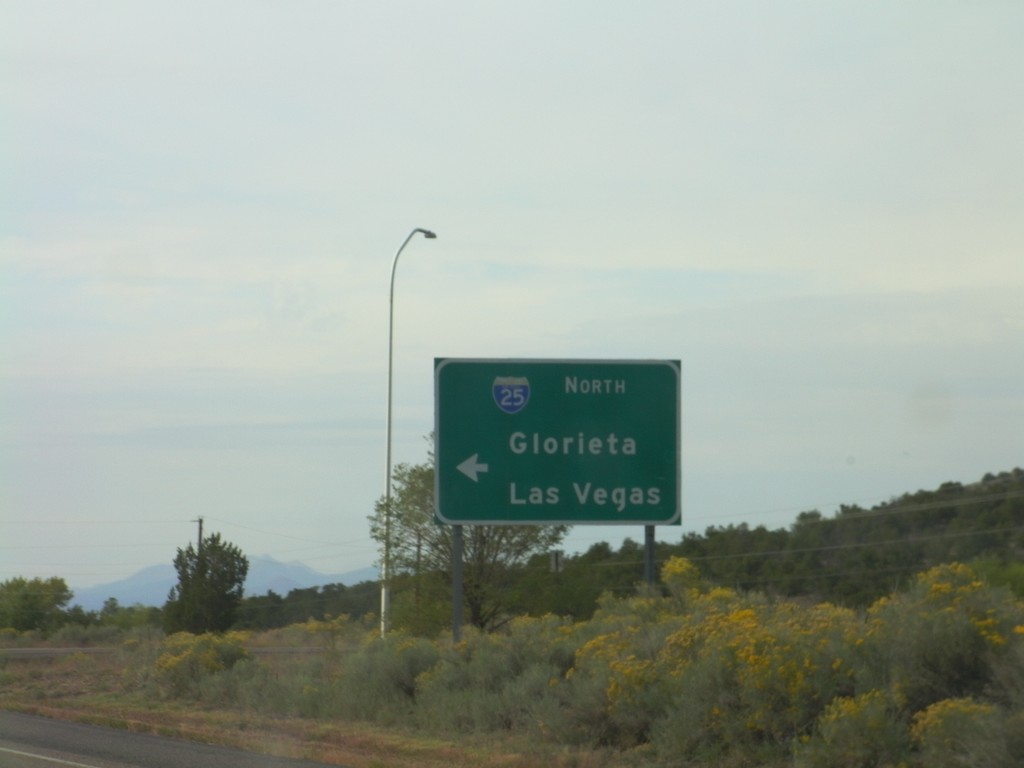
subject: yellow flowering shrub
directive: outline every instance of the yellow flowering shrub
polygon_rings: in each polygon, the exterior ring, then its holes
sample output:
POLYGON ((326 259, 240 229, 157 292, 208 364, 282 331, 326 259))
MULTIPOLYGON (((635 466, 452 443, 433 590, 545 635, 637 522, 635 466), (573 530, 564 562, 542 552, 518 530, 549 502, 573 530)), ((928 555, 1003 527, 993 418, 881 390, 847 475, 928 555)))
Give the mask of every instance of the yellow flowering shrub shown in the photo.
POLYGON ((237 662, 249 656, 244 644, 247 634, 240 632, 231 632, 224 634, 210 634, 194 635, 185 631, 168 636, 162 643, 161 652, 155 662, 157 677, 166 691, 177 696, 197 693, 199 682, 204 678, 230 668, 237 662))
POLYGON ((343 639, 350 634, 350 618, 348 614, 343 614, 336 616, 326 615, 322 621, 311 617, 302 625, 303 630, 321 646, 333 661, 336 656, 343 639))
POLYGON ((674 556, 669 558, 663 566, 660 574, 662 583, 666 586, 671 596, 677 600, 684 602, 694 599, 699 593, 698 588, 700 576, 698 568, 688 559, 674 556))
POLYGON ((1024 699, 1022 606, 1005 592, 987 587, 968 567, 956 563, 923 572, 910 589, 877 602, 866 614, 829 604, 806 606, 718 588, 702 592, 694 586, 688 562, 670 560, 663 571, 665 580, 679 579, 659 608, 648 596, 604 605, 585 631, 568 683, 588 682, 591 708, 596 685, 602 693, 600 716, 592 717, 603 740, 624 747, 649 740, 658 753, 711 762, 742 750, 766 760, 780 759, 798 743, 805 765, 829 765, 829 752, 838 750, 841 765, 897 764, 910 759, 909 717, 916 711, 942 698, 984 691, 1006 698, 1024 699))
MULTIPOLYGON (((645 653, 640 643, 641 627, 635 627, 601 634, 585 643, 576 654, 576 664, 573 671, 584 670, 597 679, 604 678, 607 712, 613 721, 625 718, 632 720, 643 716, 640 707, 640 698, 655 685, 655 653, 645 653)), ((641 738, 647 726, 634 723, 635 738, 641 738)), ((619 723, 620 730, 625 723, 619 723)))
POLYGON ((987 587, 969 566, 958 563, 936 566, 918 575, 913 586, 906 591, 878 601, 868 611, 860 680, 862 687, 881 687, 895 680, 906 694, 911 711, 923 710, 933 703, 948 698, 976 697, 1013 679, 999 673, 1013 659, 1023 639, 1014 630, 1024 616, 1021 605, 1007 590, 987 587))
POLYGON ((676 706, 656 732, 680 751, 707 750, 739 743, 768 743, 787 746, 793 738, 804 732, 832 698, 853 692, 855 674, 846 649, 860 630, 860 620, 852 611, 825 604, 806 609, 787 602, 772 604, 736 600, 730 605, 722 602, 722 594, 699 597, 696 606, 706 612, 670 636, 652 676, 657 680, 674 681, 676 706))
POLYGON ((664 709, 671 691, 658 676, 661 672, 657 663, 668 638, 686 620, 672 600, 650 593, 626 599, 603 598, 594 617, 576 632, 580 644, 574 655, 573 664, 564 677, 561 695, 574 708, 564 728, 578 735, 578 739, 631 746, 647 740, 651 723, 664 709))
POLYGON ((569 745, 643 751, 626 759, 676 765, 794 765, 798 768, 1007 768, 1024 764, 1024 606, 1005 589, 987 587, 968 566, 953 564, 923 572, 908 589, 879 600, 865 612, 827 604, 809 605, 721 587, 702 589, 695 567, 685 559, 669 558, 661 571, 665 590, 642 587, 631 597, 604 596, 591 620, 578 622, 554 616, 512 618, 500 631, 486 633, 466 628, 459 644, 393 632, 383 640, 376 631, 365 633, 342 617, 306 622, 293 630, 304 645, 325 645, 315 658, 292 662, 289 675, 279 675, 262 660, 230 666, 246 653, 240 636, 170 636, 155 666, 166 691, 214 702, 216 695, 268 712, 418 726, 439 734, 516 732, 569 745))

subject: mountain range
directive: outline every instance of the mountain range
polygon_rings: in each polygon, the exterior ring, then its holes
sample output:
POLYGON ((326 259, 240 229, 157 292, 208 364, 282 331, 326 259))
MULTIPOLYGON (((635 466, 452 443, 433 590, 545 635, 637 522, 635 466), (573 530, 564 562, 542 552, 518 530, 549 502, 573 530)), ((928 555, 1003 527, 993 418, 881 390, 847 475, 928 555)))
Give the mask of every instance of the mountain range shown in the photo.
MULTIPOLYGON (((379 578, 377 568, 369 567, 343 573, 324 574, 298 562, 284 563, 267 556, 249 558, 249 572, 244 586, 246 596, 264 595, 270 590, 284 597, 293 589, 302 589, 340 583, 349 586, 366 581, 374 581, 379 578)), ((120 605, 126 607, 134 605, 163 606, 171 589, 178 581, 176 569, 170 563, 145 568, 125 579, 84 588, 72 588, 73 594, 70 605, 78 605, 87 611, 99 611, 108 598, 116 598, 120 605)))

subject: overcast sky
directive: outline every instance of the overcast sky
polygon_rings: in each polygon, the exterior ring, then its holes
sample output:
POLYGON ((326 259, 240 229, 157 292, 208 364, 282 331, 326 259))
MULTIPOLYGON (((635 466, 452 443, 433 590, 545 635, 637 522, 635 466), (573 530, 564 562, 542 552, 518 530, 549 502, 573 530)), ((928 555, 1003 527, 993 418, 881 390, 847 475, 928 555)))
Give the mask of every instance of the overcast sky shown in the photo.
MULTIPOLYGON (((1024 4, 1017 2, 278 2, 0 2, 0 578, 63 576, 72 587, 107 582, 164 562, 196 536, 196 517, 246 551, 337 573, 369 565, 378 557, 365 520, 384 487, 388 290, 392 255, 413 227, 433 228, 439 239, 411 241, 399 262, 395 304, 394 461, 424 462, 433 419, 433 357, 631 358, 683 361, 683 526, 657 529, 664 541, 717 524, 788 526, 800 511, 879 503, 901 493, 1024 466, 1024 4)), ((643 528, 576 528, 566 548, 578 552, 599 541, 643 540, 643 528)))

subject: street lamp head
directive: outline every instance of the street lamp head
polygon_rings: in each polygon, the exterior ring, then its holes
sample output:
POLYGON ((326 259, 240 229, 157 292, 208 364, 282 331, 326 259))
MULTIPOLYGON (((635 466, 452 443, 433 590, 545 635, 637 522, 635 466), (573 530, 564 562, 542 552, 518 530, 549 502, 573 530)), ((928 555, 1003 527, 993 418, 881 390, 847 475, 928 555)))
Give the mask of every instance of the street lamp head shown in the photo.
POLYGON ((432 231, 424 229, 418 229, 418 231, 422 233, 426 239, 436 239, 437 235, 432 231))

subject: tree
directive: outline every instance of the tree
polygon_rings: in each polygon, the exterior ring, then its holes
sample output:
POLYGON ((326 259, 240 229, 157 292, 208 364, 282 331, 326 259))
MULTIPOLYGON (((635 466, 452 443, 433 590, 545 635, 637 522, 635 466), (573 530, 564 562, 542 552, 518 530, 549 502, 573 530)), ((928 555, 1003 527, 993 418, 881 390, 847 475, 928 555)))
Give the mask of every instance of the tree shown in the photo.
POLYGON ((222 540, 218 532, 200 540, 198 550, 190 543, 186 549, 178 549, 174 562, 179 581, 170 591, 164 610, 165 629, 169 632, 186 631, 196 633, 225 631, 233 625, 237 609, 242 599, 244 582, 248 571, 248 561, 239 548, 222 540))
POLYGON ((29 580, 19 576, 0 583, 0 628, 10 628, 20 631, 41 630, 45 631, 53 629, 63 623, 65 617, 64 608, 73 596, 64 579, 55 577, 47 579, 34 578, 29 580))
POLYGON ((160 609, 152 606, 147 606, 137 603, 128 607, 122 606, 116 597, 110 597, 105 600, 102 608, 98 615, 92 614, 101 626, 113 626, 124 630, 149 626, 158 627, 162 622, 162 617, 160 609))
MULTIPOLYGON (((436 585, 439 577, 450 587, 452 568, 452 527, 436 522, 434 503, 434 468, 432 452, 428 462, 416 465, 401 464, 394 468, 390 526, 386 526, 386 503, 383 497, 376 502, 374 514, 370 516, 371 534, 389 553, 391 575, 407 594, 395 605, 408 607, 411 614, 422 613, 428 600, 436 600, 436 585), (386 530, 390 531, 390 545, 386 545, 386 530)), ((482 629, 493 629, 507 619, 512 584, 520 568, 533 556, 557 547, 568 530, 566 526, 524 526, 474 525, 464 527, 463 591, 470 624, 482 629)))

